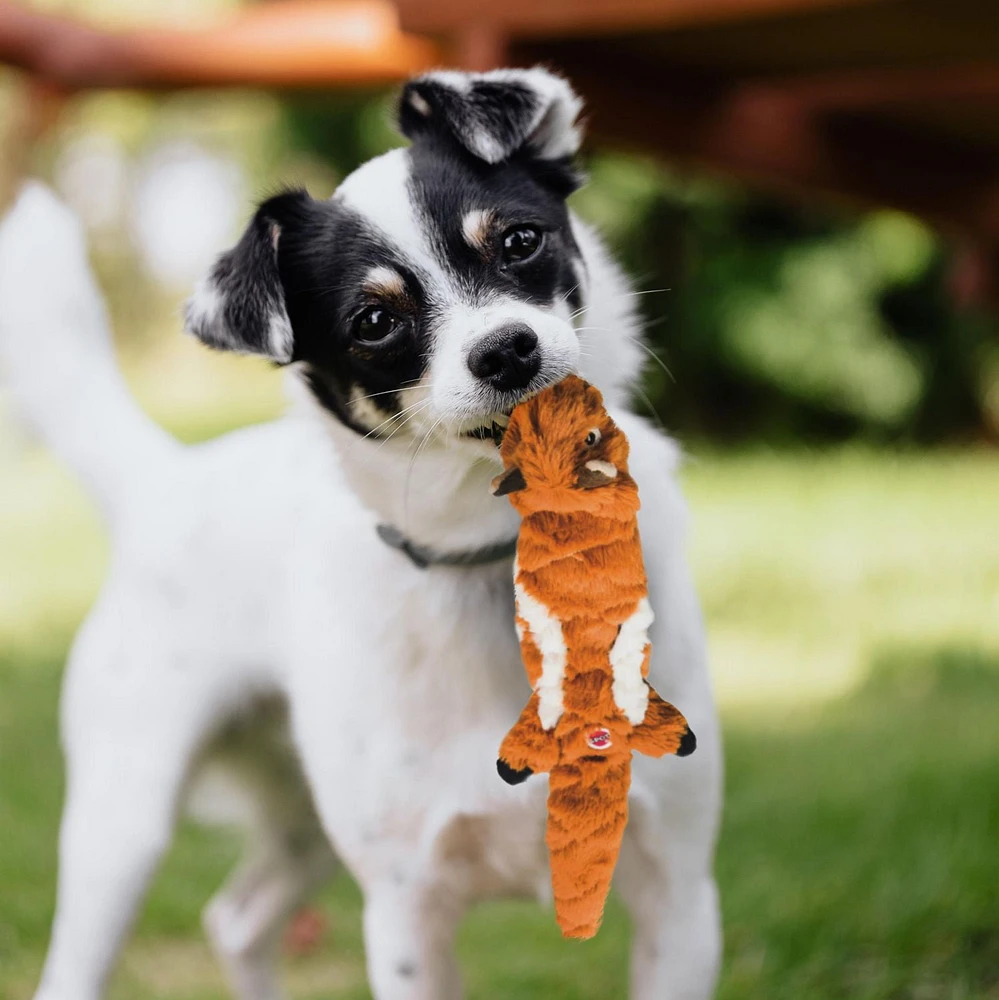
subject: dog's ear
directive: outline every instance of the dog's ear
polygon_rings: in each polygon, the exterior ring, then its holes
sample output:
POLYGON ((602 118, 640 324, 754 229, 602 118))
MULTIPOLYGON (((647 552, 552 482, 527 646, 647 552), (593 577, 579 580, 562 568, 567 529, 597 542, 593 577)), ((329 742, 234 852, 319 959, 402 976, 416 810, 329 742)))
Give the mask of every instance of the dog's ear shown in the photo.
POLYGON ((274 197, 261 204, 239 242, 219 257, 185 305, 186 330, 211 347, 243 353, 262 355, 280 363, 289 362, 293 356, 294 339, 286 305, 278 257, 286 248, 288 241, 316 222, 322 203, 314 201, 305 191, 290 191, 274 197))
POLYGON ((581 137, 576 121, 583 103, 565 80, 542 68, 524 70, 499 70, 478 74, 446 71, 427 74, 410 82, 403 91, 398 112, 401 131, 413 141, 426 134, 445 135, 457 140, 467 151, 490 164, 499 163, 523 151, 542 161, 566 161, 578 151, 581 137))

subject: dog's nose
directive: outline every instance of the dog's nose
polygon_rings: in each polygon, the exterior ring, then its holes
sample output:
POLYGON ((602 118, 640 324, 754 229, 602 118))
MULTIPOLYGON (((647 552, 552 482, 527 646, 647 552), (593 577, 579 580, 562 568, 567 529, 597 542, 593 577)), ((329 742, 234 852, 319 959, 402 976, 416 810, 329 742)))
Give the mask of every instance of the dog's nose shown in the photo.
POLYGON ((494 388, 501 391, 508 391, 526 388, 539 371, 541 364, 541 353, 538 349, 538 337, 531 328, 523 324, 511 324, 492 331, 481 339, 470 351, 467 360, 468 368, 475 377, 489 383, 494 388))

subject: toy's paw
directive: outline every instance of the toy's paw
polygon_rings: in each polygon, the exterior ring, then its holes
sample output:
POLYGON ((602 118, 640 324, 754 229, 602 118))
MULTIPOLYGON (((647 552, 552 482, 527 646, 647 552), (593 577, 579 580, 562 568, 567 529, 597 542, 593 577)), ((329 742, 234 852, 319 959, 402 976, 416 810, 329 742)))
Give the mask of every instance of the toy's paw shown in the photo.
POLYGON ((676 752, 676 756, 681 757, 687 757, 695 751, 697 743, 696 737, 692 730, 688 727, 681 739, 679 746, 676 752))
POLYGON ((531 768, 526 768, 518 770, 513 768, 501 759, 497 759, 496 765, 499 776, 506 782, 511 785, 516 785, 522 783, 534 773, 531 768))

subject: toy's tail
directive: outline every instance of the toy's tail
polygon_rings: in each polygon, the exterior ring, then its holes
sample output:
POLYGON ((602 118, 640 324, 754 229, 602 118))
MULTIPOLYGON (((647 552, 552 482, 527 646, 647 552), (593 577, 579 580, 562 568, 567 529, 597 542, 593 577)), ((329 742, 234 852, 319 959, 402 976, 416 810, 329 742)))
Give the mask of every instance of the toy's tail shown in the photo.
POLYGON ((630 780, 630 757, 619 760, 584 760, 571 764, 559 764, 551 771, 546 839, 549 851, 557 922, 566 938, 591 938, 599 928, 627 821, 630 780))
POLYGON ((0 364, 22 410, 54 450, 82 477, 109 513, 118 508, 131 485, 168 466, 179 446, 144 414, 130 394, 116 365, 104 304, 89 269, 83 232, 77 218, 46 188, 34 182, 26 186, 0 228, 0 364))

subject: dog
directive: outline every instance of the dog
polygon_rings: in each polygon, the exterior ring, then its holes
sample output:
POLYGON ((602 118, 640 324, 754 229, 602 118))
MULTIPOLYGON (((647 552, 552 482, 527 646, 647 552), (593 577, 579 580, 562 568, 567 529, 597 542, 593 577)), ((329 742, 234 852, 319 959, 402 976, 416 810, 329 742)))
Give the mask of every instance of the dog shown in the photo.
POLYGON ((705 1000, 713 994, 721 949, 713 854, 721 800, 721 753, 699 610, 684 555, 685 507, 675 478, 677 447, 627 410, 642 357, 630 288, 594 233, 570 213, 565 200, 578 185, 579 99, 564 79, 538 68, 475 74, 436 72, 412 81, 400 93, 398 121, 410 144, 363 164, 324 202, 295 190, 264 201, 236 246, 222 255, 193 294, 186 311, 188 331, 213 348, 259 355, 287 367, 292 402, 286 417, 194 447, 183 447, 147 418, 132 399, 115 364, 104 307, 87 267, 83 236, 73 215, 39 184, 25 189, 0 231, 0 355, 25 413, 98 499, 113 542, 110 573, 70 652, 60 718, 68 772, 52 938, 36 1000, 97 1000, 182 809, 213 822, 241 821, 247 831, 246 858, 204 910, 204 924, 236 998, 278 999, 277 958, 285 920, 342 863, 363 889, 366 960, 372 994, 380 1000, 452 1000, 462 993, 452 942, 463 911, 481 898, 549 892, 544 844, 545 776, 510 787, 495 774, 495 749, 529 695, 515 632, 512 557, 518 517, 488 489, 501 466, 495 440, 516 402, 574 371, 597 386, 631 445, 631 470, 642 491, 641 529, 653 609, 651 682, 684 712, 699 741, 690 759, 635 760, 628 826, 615 882, 634 925, 630 994, 634 1000, 705 1000))

